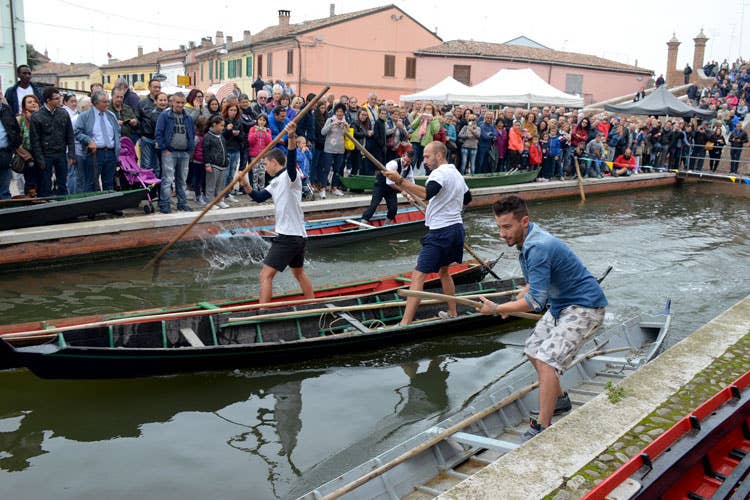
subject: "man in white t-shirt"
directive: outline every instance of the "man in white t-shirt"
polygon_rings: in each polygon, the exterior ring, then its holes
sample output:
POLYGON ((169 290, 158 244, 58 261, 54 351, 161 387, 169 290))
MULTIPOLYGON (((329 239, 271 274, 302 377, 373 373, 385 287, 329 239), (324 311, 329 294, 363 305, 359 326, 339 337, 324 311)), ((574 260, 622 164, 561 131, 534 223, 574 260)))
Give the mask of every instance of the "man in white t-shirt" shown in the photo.
MULTIPOLYGON (((455 286, 447 268, 451 263, 463 261, 464 230, 461 213, 464 206, 471 202, 471 193, 463 178, 454 165, 447 163, 447 148, 442 142, 433 141, 424 148, 424 162, 431 171, 424 187, 415 184, 405 179, 395 171, 385 171, 384 175, 402 189, 428 201, 424 224, 429 228, 429 232, 422 240, 422 245, 415 270, 412 274, 410 289, 421 291, 427 273, 439 272, 443 293, 450 295, 455 295, 455 286)), ((419 298, 409 296, 401 323, 402 327, 412 322, 419 304, 419 298)), ((457 316, 456 303, 448 302, 449 316, 453 317, 457 316)))
POLYGON ((9 106, 15 115, 21 114, 21 105, 24 97, 28 95, 35 95, 40 103, 43 104, 41 89, 37 84, 31 81, 32 75, 31 69, 28 65, 24 64, 17 67, 17 73, 18 81, 13 85, 7 88, 5 92, 5 98, 9 106))
POLYGON ((260 303, 267 303, 271 301, 273 280, 276 274, 290 267, 303 292, 305 298, 314 298, 312 283, 303 268, 307 234, 305 228, 304 215, 301 205, 302 182, 297 169, 296 132, 296 124, 290 121, 283 130, 288 135, 287 156, 279 149, 273 149, 265 157, 265 171, 273 179, 263 190, 250 190, 249 184, 244 186, 253 200, 260 203, 272 198, 275 206, 275 231, 278 235, 272 242, 271 248, 265 258, 260 275, 260 303))
MULTIPOLYGON (((369 223, 370 219, 375 212, 381 201, 385 198, 387 209, 387 221, 390 225, 394 222, 398 209, 397 193, 402 191, 394 182, 384 177, 382 173, 378 172, 375 179, 371 201, 369 206, 362 215, 363 222, 369 223)), ((407 150, 402 156, 389 162, 385 165, 385 169, 398 172, 401 176, 408 180, 413 182, 414 177, 413 172, 413 163, 415 154, 413 150, 407 150)), ((411 201, 410 195, 405 192, 405 196, 411 201)))

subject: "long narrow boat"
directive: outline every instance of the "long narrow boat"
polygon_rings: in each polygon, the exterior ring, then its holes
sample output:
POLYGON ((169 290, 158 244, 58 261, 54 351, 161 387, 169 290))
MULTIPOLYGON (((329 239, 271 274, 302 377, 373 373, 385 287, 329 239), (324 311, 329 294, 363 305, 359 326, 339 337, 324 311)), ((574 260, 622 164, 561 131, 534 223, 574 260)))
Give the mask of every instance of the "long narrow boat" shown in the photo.
MULTIPOLYGON (((443 318, 438 314, 446 305, 424 300, 412 325, 399 326, 405 302, 395 291, 326 303, 309 304, 282 309, 238 312, 204 311, 199 314, 177 314, 159 319, 146 317, 118 320, 106 325, 93 325, 71 328, 51 334, 48 343, 25 347, 15 347, 0 339, 0 350, 39 376, 45 378, 110 378, 148 376, 185 372, 283 364, 416 341, 430 336, 455 334, 498 322, 498 318, 477 313, 473 308, 459 304, 457 318, 443 318)), ((507 301, 523 281, 516 279, 456 286, 457 295, 495 295, 500 302, 507 301)))
MULTIPOLYGON (((532 182, 539 175, 539 169, 532 170, 520 170, 487 174, 464 175, 464 179, 470 189, 488 187, 493 187, 532 182)), ((374 176, 358 175, 340 178, 344 186, 351 191, 372 191, 374 183, 374 176)), ((424 185, 427 178, 426 176, 417 176, 414 181, 420 185, 424 185)))
MULTIPOLYGON (((308 248, 322 248, 342 245, 365 240, 375 237, 384 237, 410 230, 424 225, 424 214, 415 207, 406 207, 398 211, 393 223, 389 224, 386 218, 386 212, 376 212, 369 221, 363 220, 361 216, 345 216, 328 219, 306 221, 305 226, 308 236, 306 244, 308 248)), ((216 238, 231 239, 258 236, 265 240, 269 241, 276 236, 275 226, 260 226, 256 227, 241 228, 224 231, 218 234, 216 238)))
POLYGON ((750 370, 742 376, 707 400, 655 439, 639 453, 602 481, 583 498, 589 500, 603 500, 612 497, 624 500, 634 498, 695 499, 750 499, 750 386, 750 370))
POLYGON ((108 191, 56 197, 33 199, 10 200, 11 206, 7 207, 0 205, 0 230, 5 230, 46 225, 73 220, 83 216, 93 216, 99 213, 114 211, 135 207, 145 198, 148 190, 144 189, 125 191, 108 191))
MULTIPOLYGON (((337 498, 379 500, 434 498, 480 470, 506 453, 522 445, 521 435, 528 428, 529 408, 537 407, 536 373, 529 363, 524 363, 495 380, 495 386, 503 387, 473 402, 471 406, 421 433, 300 497, 304 500, 329 500, 337 498)), ((638 316, 623 323, 605 328, 588 343, 561 379, 561 384, 568 392, 575 409, 605 390, 607 382, 618 382, 655 357, 660 351, 672 319, 666 307, 661 314, 638 316)), ((502 336, 507 346, 522 347, 527 331, 502 336)), ((554 417, 553 422, 565 417, 554 417)))

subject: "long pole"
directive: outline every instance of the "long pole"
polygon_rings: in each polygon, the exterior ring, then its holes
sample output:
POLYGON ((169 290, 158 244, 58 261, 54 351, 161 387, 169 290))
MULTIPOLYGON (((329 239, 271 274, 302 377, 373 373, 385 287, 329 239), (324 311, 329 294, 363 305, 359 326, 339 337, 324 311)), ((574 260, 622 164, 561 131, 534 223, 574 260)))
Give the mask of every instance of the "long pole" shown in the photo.
POLYGON ((586 200, 583 183, 581 172, 578 160, 579 159, 574 157, 574 164, 577 176, 577 178, 581 199, 581 200, 585 202, 586 200))
MULTIPOLYGON (((386 170, 382 163, 369 152, 365 149, 363 145, 356 140, 347 130, 345 133, 346 137, 352 141, 357 149, 361 151, 367 158, 378 170, 382 171, 386 170)), ((502 280, 492 269, 485 260, 480 257, 464 242, 464 249, 478 262, 487 269, 490 274, 497 280, 502 280)), ((418 198, 414 193, 411 193, 415 198, 416 207, 423 213, 425 213, 426 207, 423 201, 418 198)))
MULTIPOLYGON (((279 133, 258 155, 255 159, 251 162, 240 172, 235 177, 212 201, 207 204, 194 220, 166 245, 162 248, 156 256, 147 263, 144 269, 147 269, 157 263, 166 252, 178 241, 193 228, 212 207, 221 200, 229 193, 236 183, 240 181, 256 164, 284 138, 285 134, 279 133)), ((301 118, 314 108, 318 101, 319 101, 331 87, 327 86, 299 112, 291 122, 297 124, 301 118)))

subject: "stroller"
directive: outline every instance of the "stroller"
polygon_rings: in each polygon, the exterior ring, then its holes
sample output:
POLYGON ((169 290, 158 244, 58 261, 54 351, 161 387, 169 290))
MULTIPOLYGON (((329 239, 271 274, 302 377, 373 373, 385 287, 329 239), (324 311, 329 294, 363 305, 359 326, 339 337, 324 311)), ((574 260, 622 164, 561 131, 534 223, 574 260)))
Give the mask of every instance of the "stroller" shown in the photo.
POLYGON ((153 199, 157 194, 161 180, 156 176, 152 170, 140 168, 137 162, 137 158, 134 144, 129 137, 122 137, 119 157, 120 169, 118 174, 121 187, 125 189, 132 189, 143 188, 148 189, 147 198, 148 202, 143 208, 145 213, 149 214, 154 212, 153 199))

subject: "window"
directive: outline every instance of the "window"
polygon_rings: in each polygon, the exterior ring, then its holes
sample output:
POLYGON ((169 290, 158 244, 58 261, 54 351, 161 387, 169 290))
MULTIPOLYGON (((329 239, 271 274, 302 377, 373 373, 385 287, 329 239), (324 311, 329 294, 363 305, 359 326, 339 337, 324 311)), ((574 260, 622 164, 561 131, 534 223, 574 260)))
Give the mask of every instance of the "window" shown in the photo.
POLYGON ((273 54, 269 52, 267 55, 267 70, 266 72, 267 76, 271 76, 273 74, 272 63, 272 56, 273 54))
POLYGON ((220 69, 220 61, 221 60, 217 59, 215 61, 215 72, 214 70, 215 78, 216 80, 220 80, 219 73, 220 69))
POLYGON ((245 59, 245 69, 246 73, 245 76, 250 77, 252 77, 252 56, 247 56, 245 59))
POLYGON ((261 77, 263 73, 262 68, 263 70, 263 56, 264 55, 260 54, 257 57, 257 69, 258 77, 261 77))
POLYGON ((288 50, 287 53, 287 74, 292 74, 293 72, 294 55, 294 51, 292 50, 288 50))
POLYGON ((228 78, 234 78, 235 76, 235 68, 236 68, 235 64, 235 60, 229 60, 231 61, 227 61, 227 68, 228 78))
POLYGON ((471 85, 471 65, 453 65, 453 78, 458 81, 466 85, 471 85))
POLYGON ((131 85, 138 81, 139 81, 138 78, 139 75, 137 74, 132 74, 131 77, 131 85))
POLYGON ((235 62, 235 76, 237 77, 241 77, 242 75, 242 59, 236 59, 235 62))
POLYGON ((395 55, 384 55, 384 77, 395 77, 395 55))
POLYGON ((222 81, 224 80, 225 71, 224 69, 225 65, 223 61, 217 61, 219 65, 219 80, 222 81))
POLYGON ((571 74, 567 73, 566 76, 566 83, 565 92, 571 94, 582 95, 583 74, 571 74))
POLYGON ((416 57, 406 57, 405 79, 416 79, 416 57))
POLYGON ((190 80, 190 85, 196 85, 197 83, 197 72, 194 71, 192 77, 191 82, 190 80))

